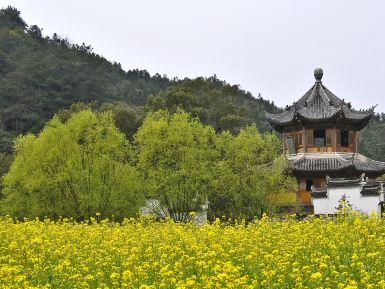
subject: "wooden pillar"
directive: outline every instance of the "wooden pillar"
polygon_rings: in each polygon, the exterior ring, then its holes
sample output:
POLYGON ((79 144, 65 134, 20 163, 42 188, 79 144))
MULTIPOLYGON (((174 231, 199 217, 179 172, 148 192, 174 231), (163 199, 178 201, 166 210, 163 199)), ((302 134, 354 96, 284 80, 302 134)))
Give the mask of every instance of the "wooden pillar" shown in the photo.
POLYGON ((307 151, 307 144, 306 129, 304 125, 303 129, 302 136, 303 152, 306 153, 307 151))
POLYGON ((354 132, 355 136, 354 147, 354 152, 356 152, 357 154, 358 150, 358 135, 357 131, 354 132))
POLYGON ((333 152, 336 152, 337 150, 337 132, 336 127, 335 125, 333 129, 332 142, 333 148, 333 152))

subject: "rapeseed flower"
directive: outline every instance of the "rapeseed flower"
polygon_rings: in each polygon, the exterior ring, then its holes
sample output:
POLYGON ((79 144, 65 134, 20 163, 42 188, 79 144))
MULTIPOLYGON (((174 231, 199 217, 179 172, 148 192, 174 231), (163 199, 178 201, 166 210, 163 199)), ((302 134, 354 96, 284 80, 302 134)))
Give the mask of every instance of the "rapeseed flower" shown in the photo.
POLYGON ((242 224, 233 226, 221 224, 219 220, 210 225, 182 224, 169 221, 157 222, 146 219, 140 220, 127 220, 120 224, 105 220, 77 223, 69 219, 62 219, 57 222, 37 220, 14 222, 9 218, 0 218, 0 288, 138 288, 142 289, 163 288, 268 288, 276 289, 304 288, 337 288, 341 289, 376 288, 385 288, 385 221, 370 217, 345 217, 341 219, 313 218, 303 221, 290 219, 278 221, 265 216, 260 220, 248 225, 242 224))

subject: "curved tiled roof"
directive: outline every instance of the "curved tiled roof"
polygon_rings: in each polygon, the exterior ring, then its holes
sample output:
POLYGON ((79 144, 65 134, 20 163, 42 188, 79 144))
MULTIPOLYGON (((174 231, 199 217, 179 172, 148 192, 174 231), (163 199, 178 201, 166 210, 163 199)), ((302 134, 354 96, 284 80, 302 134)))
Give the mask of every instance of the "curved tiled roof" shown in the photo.
POLYGON ((385 162, 376 161, 366 157, 360 154, 356 153, 354 158, 353 161, 354 166, 356 167, 358 171, 367 172, 372 172, 383 171, 385 166, 385 162))
POLYGON ((330 187, 341 187, 355 185, 359 185, 362 183, 363 179, 363 177, 362 176, 358 178, 330 178, 328 175, 326 178, 327 181, 327 185, 330 187))
POLYGON ((272 114, 265 112, 268 122, 273 126, 276 124, 284 125, 285 124, 290 124, 292 121, 294 117, 294 111, 286 111, 280 114, 272 114))
POLYGON ((294 170, 297 171, 309 172, 314 171, 325 171, 325 172, 345 169, 352 165, 351 156, 346 156, 342 157, 339 153, 321 153, 323 154, 315 153, 305 153, 303 154, 299 154, 292 156, 288 158, 290 167, 294 170))
POLYGON ((323 85, 321 81, 322 76, 316 75, 316 82, 303 96, 286 111, 280 114, 276 114, 266 113, 267 120, 273 128, 279 131, 283 131, 285 127, 298 123, 309 122, 328 122, 332 121, 334 122, 341 121, 350 123, 355 125, 358 129, 362 129, 373 116, 373 109, 363 111, 359 111, 352 109, 350 103, 347 103, 339 98, 323 85))
POLYGON ((288 157, 289 165, 295 173, 310 173, 315 172, 323 174, 334 173, 339 174, 337 173, 349 170, 357 175, 365 173, 371 176, 378 176, 385 173, 385 162, 375 161, 358 153, 339 153, 335 152, 333 153, 304 153, 288 157))
POLYGON ((327 196, 327 189, 326 187, 316 188, 313 186, 312 185, 310 193, 313 198, 326 198, 327 196))
POLYGON ((369 182, 363 185, 361 192, 361 194, 366 195, 377 195, 381 193, 381 188, 382 190, 381 184, 380 182, 372 181, 373 182, 369 182))

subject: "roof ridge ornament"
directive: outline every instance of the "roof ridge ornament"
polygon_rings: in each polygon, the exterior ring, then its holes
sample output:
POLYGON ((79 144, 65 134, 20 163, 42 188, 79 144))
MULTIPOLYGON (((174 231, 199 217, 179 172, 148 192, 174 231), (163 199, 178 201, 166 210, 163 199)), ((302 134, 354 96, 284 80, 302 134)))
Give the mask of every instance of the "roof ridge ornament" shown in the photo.
POLYGON ((299 118, 302 122, 302 124, 307 124, 310 126, 314 126, 314 124, 325 126, 334 126, 338 122, 345 123, 353 129, 358 131, 363 129, 368 123, 373 116, 373 109, 365 112, 362 112, 354 110, 349 103, 345 103, 345 100, 341 99, 335 95, 322 84, 323 71, 320 67, 314 70, 315 82, 310 89, 296 102, 293 105, 286 108, 285 112, 273 114, 266 114, 267 120, 272 127, 279 132, 296 129, 300 126, 298 122, 299 118))
POLYGON ((323 72, 322 68, 315 68, 314 72, 314 76, 316 80, 316 82, 322 82, 323 72))

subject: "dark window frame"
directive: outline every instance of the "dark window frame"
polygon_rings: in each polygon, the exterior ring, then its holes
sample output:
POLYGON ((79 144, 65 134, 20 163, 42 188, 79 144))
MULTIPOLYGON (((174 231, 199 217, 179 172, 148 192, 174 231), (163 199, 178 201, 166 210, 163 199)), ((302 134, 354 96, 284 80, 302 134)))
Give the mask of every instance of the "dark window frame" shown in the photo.
POLYGON ((314 180, 312 179, 306 179, 306 191, 310 191, 309 192, 311 191, 311 188, 314 184, 314 180))
POLYGON ((313 132, 313 134, 314 146, 318 147, 322 147, 326 146, 326 129, 315 129, 313 132), (319 145, 317 145, 317 140, 322 140, 323 144, 319 145))
POLYGON ((349 131, 347 130, 342 130, 340 131, 341 139, 341 146, 344 147, 349 147, 349 131))

